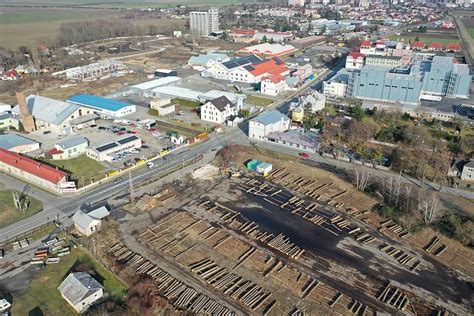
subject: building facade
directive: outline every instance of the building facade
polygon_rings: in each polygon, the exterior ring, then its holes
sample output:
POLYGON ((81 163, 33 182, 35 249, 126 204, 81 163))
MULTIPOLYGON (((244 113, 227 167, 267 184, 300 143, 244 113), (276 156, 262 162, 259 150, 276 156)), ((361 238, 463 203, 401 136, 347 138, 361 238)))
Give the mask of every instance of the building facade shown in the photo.
POLYGON ((110 161, 114 155, 132 149, 136 149, 141 147, 142 143, 141 139, 135 135, 123 137, 117 140, 94 147, 88 147, 86 151, 86 155, 90 158, 100 162, 101 161, 110 161))
POLYGON ((52 159, 57 160, 65 160, 77 157, 85 153, 88 146, 89 142, 85 137, 76 137, 69 139, 65 140, 54 145, 54 148, 48 152, 52 157, 52 159))
POLYGON ((220 97, 212 100, 204 104, 201 108, 201 120, 218 124, 223 124, 229 117, 237 115, 237 107, 230 101, 224 96, 220 97))
POLYGON ((75 273, 70 273, 58 288, 62 296, 71 306, 77 313, 83 313, 95 302, 103 297, 104 293, 102 285, 87 272, 73 272, 75 273))
POLYGON ((212 8, 206 12, 196 11, 190 12, 190 27, 191 33, 196 35, 203 36, 207 36, 214 32, 219 31, 219 12, 217 8, 212 8))
POLYGON ((87 94, 80 94, 69 97, 67 101, 71 103, 82 107, 88 109, 102 117, 122 117, 129 114, 136 112, 136 106, 128 103, 105 98, 87 94))
POLYGON ((377 66, 381 67, 394 68, 398 67, 402 65, 402 57, 394 56, 393 56, 370 55, 366 57, 365 64, 368 65, 377 66))
POLYGON ((249 138, 262 141, 266 139, 267 135, 273 132, 283 132, 288 130, 290 126, 291 120, 285 115, 276 110, 264 113, 255 118, 251 119, 249 122, 249 138))
POLYGON ((346 57, 346 61, 345 68, 348 69, 358 69, 360 70, 365 64, 365 60, 366 56, 365 55, 358 52, 352 52, 346 57))

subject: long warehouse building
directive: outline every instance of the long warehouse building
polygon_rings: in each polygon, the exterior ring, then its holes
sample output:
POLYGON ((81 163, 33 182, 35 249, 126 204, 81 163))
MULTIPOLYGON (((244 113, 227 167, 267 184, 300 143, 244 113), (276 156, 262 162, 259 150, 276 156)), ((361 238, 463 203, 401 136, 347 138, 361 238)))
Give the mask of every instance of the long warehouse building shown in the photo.
POLYGON ((67 101, 73 104, 92 109, 96 113, 103 117, 122 117, 129 114, 136 112, 136 106, 128 103, 110 99, 88 94, 80 94, 69 97, 67 101))

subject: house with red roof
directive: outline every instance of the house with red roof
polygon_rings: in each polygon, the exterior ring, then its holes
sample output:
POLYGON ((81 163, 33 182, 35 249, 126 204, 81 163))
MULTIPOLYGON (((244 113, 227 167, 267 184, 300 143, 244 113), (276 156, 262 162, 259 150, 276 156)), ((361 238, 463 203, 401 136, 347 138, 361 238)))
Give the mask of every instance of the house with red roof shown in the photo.
POLYGON ((428 50, 431 51, 443 51, 444 47, 443 47, 442 43, 438 42, 433 42, 429 45, 428 50))
POLYGON ((346 61, 345 68, 348 69, 360 69, 364 66, 366 57, 366 55, 359 52, 352 52, 346 57, 346 61))
POLYGON ((262 79, 261 84, 261 88, 260 90, 262 94, 275 96, 279 94, 279 93, 283 91, 288 90, 288 86, 284 77, 280 75, 276 75, 274 76, 269 76, 262 79))
POLYGON ((425 48, 426 47, 426 43, 422 41, 416 41, 411 45, 414 50, 421 50, 425 48))
POLYGON ((50 166, 44 163, 11 151, 1 148, 0 149, 0 171, 36 186, 59 193, 63 192, 65 190, 71 191, 76 189, 74 182, 68 182, 69 174, 56 168, 50 166))
POLYGON ((446 50, 453 52, 460 52, 461 50, 461 45, 456 43, 450 43, 452 44, 448 44, 446 50))

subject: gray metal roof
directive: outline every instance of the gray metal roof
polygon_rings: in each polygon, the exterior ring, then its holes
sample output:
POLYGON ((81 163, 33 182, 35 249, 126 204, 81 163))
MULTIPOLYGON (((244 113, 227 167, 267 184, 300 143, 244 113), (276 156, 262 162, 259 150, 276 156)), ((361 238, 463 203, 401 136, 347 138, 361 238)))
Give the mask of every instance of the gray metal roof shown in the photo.
POLYGON ((267 112, 260 115, 254 119, 252 120, 255 120, 265 125, 273 124, 282 120, 290 120, 287 116, 276 110, 272 110, 274 111, 267 112))
POLYGON ((75 272, 69 274, 66 279, 62 282, 58 288, 62 295, 68 299, 72 304, 76 305, 89 296, 101 289, 103 289, 102 285, 96 280, 87 272, 75 272))
POLYGON ((96 219, 102 219, 110 215, 110 213, 108 210, 105 206, 102 206, 98 208, 91 211, 87 213, 87 215, 96 219))
POLYGON ((76 211, 72 218, 74 224, 78 225, 80 227, 84 230, 87 230, 90 224, 94 221, 99 220, 88 215, 82 211, 81 210, 77 210, 79 211, 76 211))
POLYGON ((73 138, 67 139, 58 143, 57 145, 63 150, 69 149, 85 143, 88 144, 88 139, 84 137, 80 136, 79 137, 75 137, 73 138))
MULTIPOLYGON (((58 125, 62 124, 66 118, 67 118, 80 108, 80 106, 61 101, 46 97, 37 95, 29 95, 26 99, 28 108, 30 113, 32 114, 34 118, 47 122, 51 124, 58 125)), ((18 105, 11 111, 19 115, 19 107, 18 105)))
POLYGON ((2 148, 8 150, 18 146, 34 144, 39 144, 39 142, 33 140, 16 134, 3 134, 5 135, 0 135, 0 148, 2 148))

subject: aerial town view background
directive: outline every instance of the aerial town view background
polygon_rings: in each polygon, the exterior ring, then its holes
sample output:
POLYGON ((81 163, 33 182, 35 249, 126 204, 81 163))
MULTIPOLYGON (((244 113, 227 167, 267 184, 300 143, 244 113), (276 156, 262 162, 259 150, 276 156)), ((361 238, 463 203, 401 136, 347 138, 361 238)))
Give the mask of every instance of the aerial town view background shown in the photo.
POLYGON ((470 0, 177 0, 99 0, 0 0, 0 315, 472 315, 474 304, 474 102, 473 94, 474 2, 470 0))

